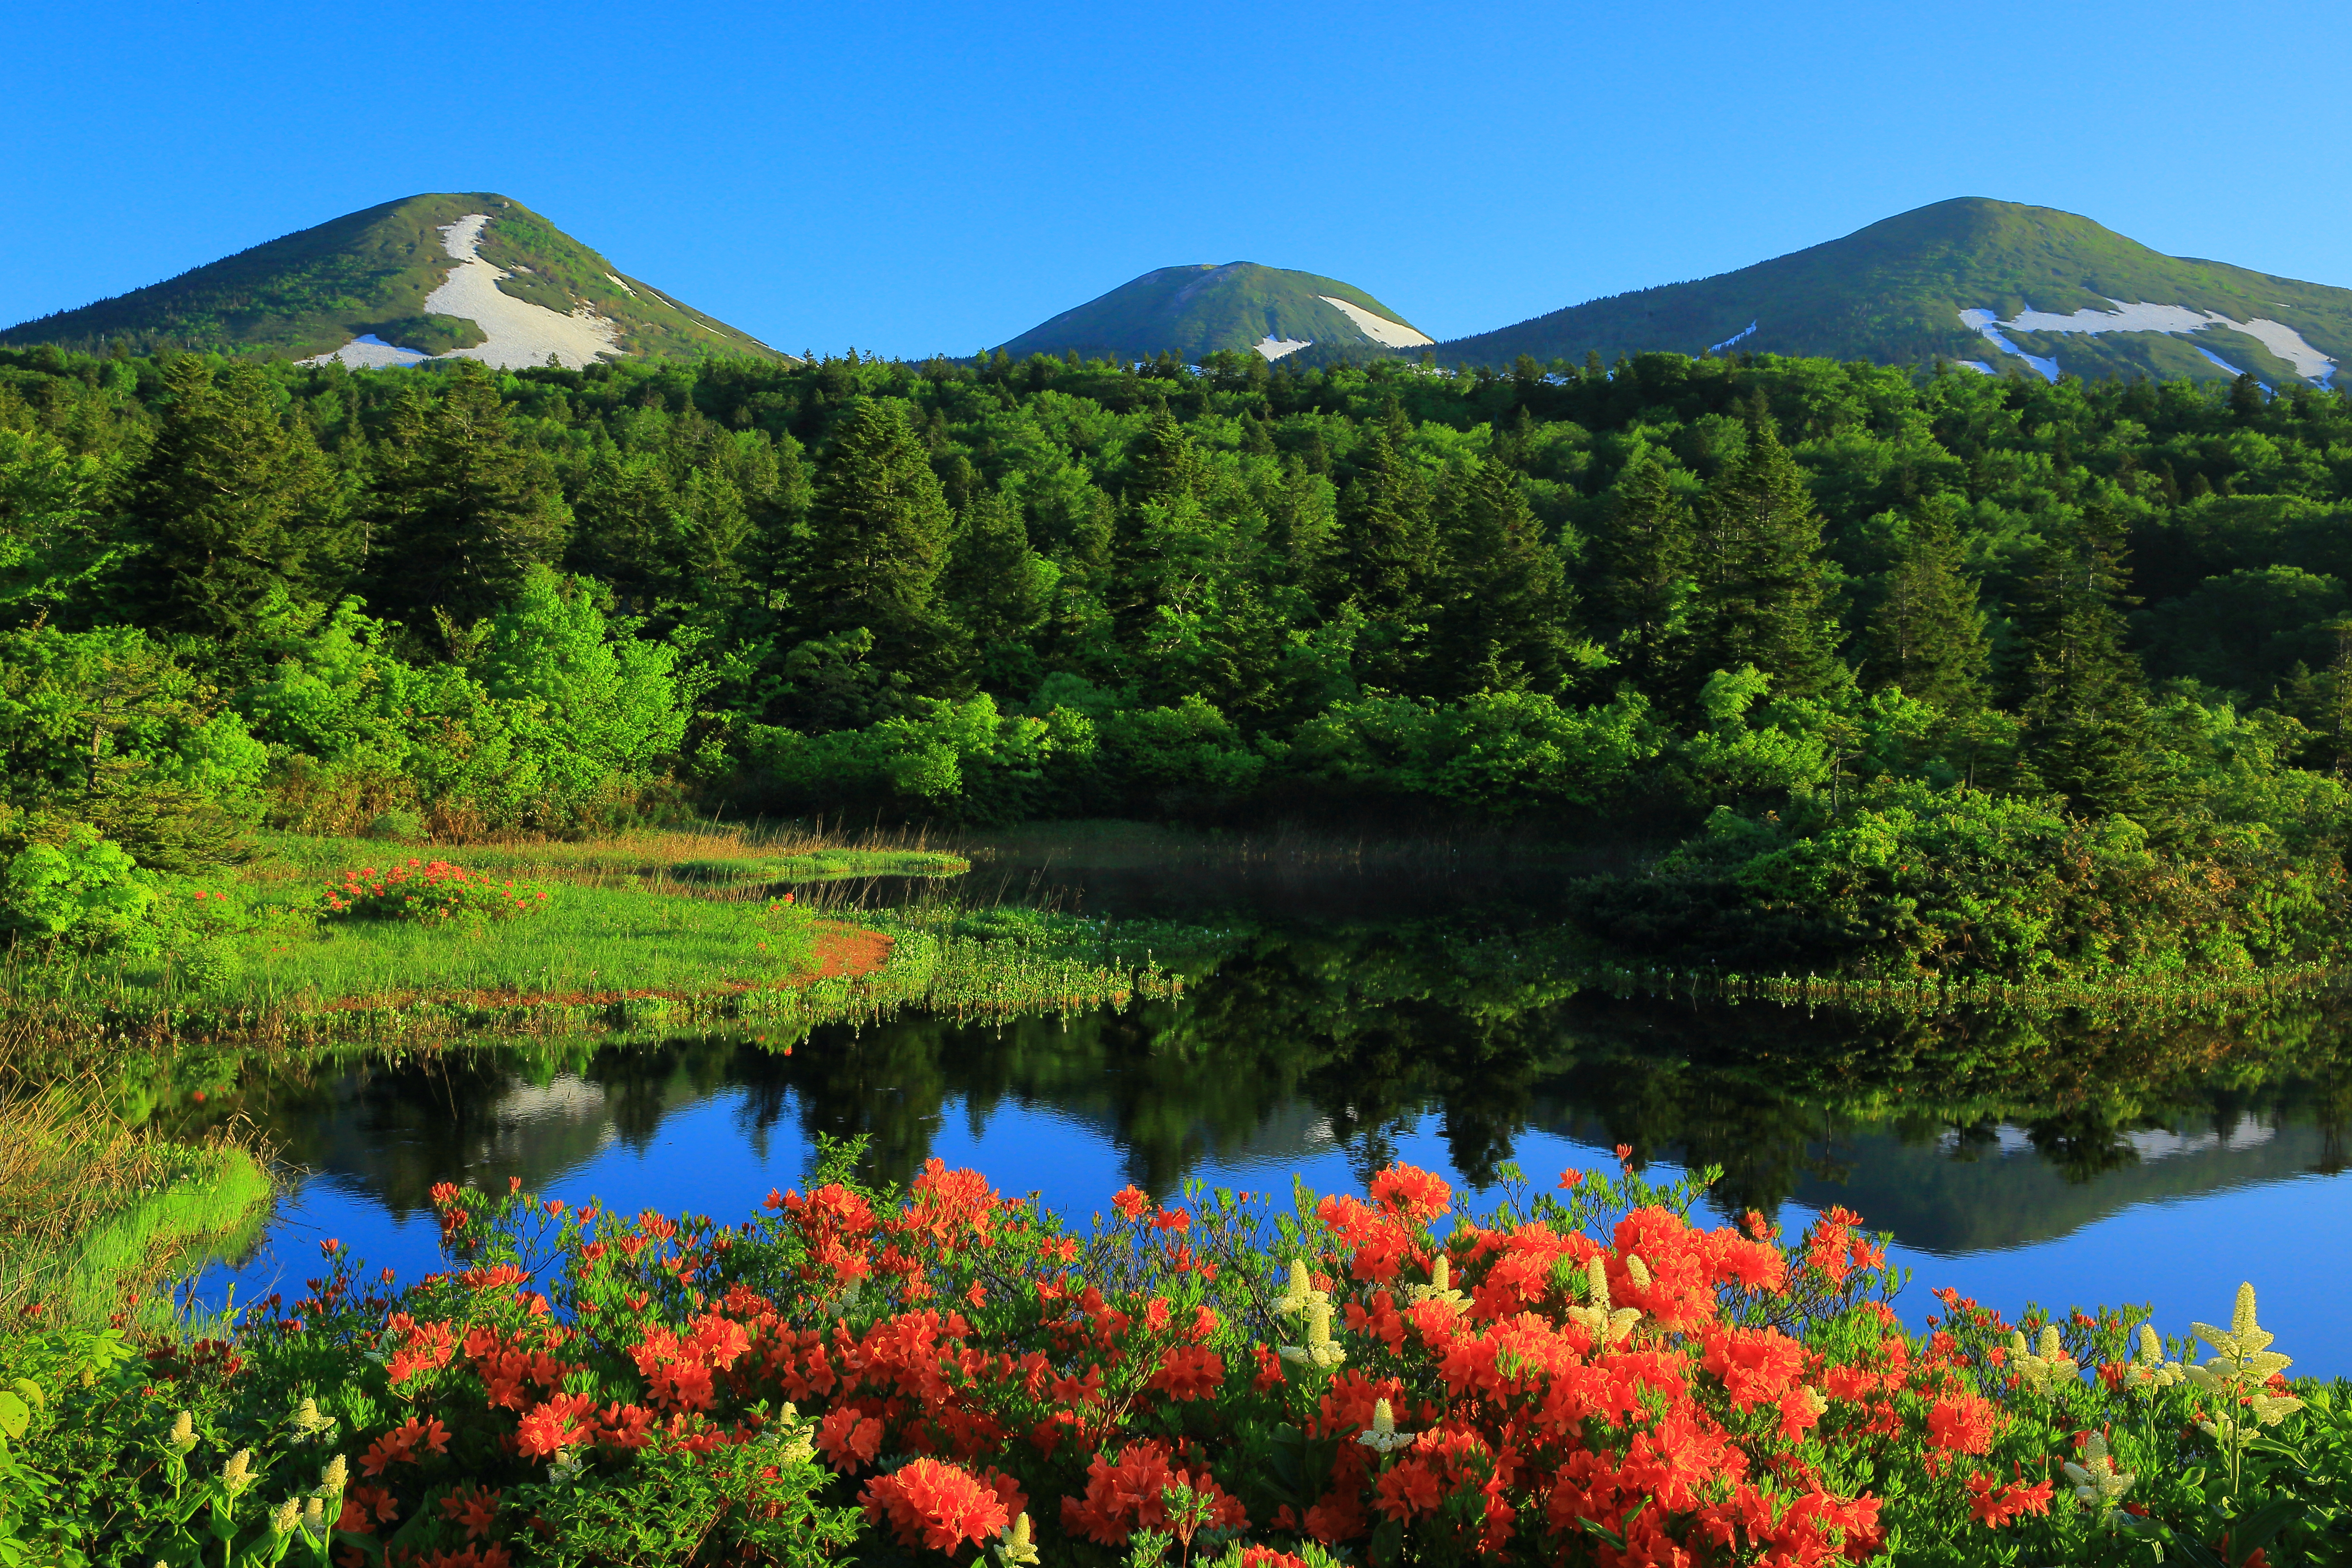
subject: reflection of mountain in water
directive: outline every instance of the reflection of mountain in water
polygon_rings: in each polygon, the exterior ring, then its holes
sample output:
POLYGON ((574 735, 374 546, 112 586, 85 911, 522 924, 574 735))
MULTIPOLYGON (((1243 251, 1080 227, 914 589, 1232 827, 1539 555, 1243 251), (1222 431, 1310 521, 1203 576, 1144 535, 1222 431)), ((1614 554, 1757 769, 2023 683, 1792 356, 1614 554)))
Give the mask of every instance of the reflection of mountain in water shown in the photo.
POLYGON ((2029 1131, 2000 1125, 1986 1149, 1957 1131, 1927 1147, 1879 1133, 1863 1134, 1832 1152, 1852 1173, 1843 1182, 1817 1178, 1798 1186, 1797 1200, 1815 1208, 1840 1202, 1866 1215, 1874 1226, 1894 1230, 1911 1247, 1943 1255, 2024 1245, 2060 1237, 2126 1207, 2285 1179, 2337 1167, 2336 1139, 2307 1122, 2137 1131, 2123 1135, 2120 1145, 2135 1154, 2089 1182, 2074 1182, 2036 1146, 2029 1131))
POLYGON ((439 1180, 500 1187, 512 1176, 536 1190, 618 1143, 642 1148, 667 1114, 707 1097, 724 1079, 676 1074, 562 1070, 538 1075, 517 1070, 509 1053, 488 1050, 467 1055, 356 1068, 264 1100, 261 1124, 287 1159, 346 1189, 373 1194, 395 1215, 425 1207, 429 1187, 439 1180))
MULTIPOLYGON (((2081 1150, 2055 1150, 2048 1134, 2009 1123, 1946 1128, 1929 1139, 1878 1124, 1857 1121, 1834 1135, 1803 1143, 1803 1169, 1787 1194, 1811 1209, 1841 1205, 1862 1214, 1873 1229, 1891 1230, 1907 1246, 1943 1257, 2019 1247, 2065 1236, 2122 1209, 2342 1169, 2341 1140, 2335 1131, 2283 1115, 2276 1121, 2238 1120, 2113 1132, 2101 1171, 2085 1180, 2077 1166, 2081 1150)), ((1548 1116, 1539 1111, 1530 1124, 1590 1142, 1605 1142, 1611 1135, 1602 1123, 1584 1115, 1548 1116)))
MULTIPOLYGON (((1529 1131, 1726 1171, 1714 1200, 1727 1210, 1843 1203, 1919 1249, 1953 1254, 2058 1237, 2126 1206, 2341 1168, 2348 1089, 2341 1003, 2312 996, 2191 1023, 1985 1014, 1868 1017, 1751 1005, 1735 1008, 1576 995, 1538 941, 1488 936, 1447 927, 1297 930, 1250 938, 1181 1005, 977 1026, 933 1017, 816 1031, 788 1058, 744 1038, 681 1039, 658 1047, 496 1046, 297 1081, 259 1056, 246 1064, 242 1106, 299 1162, 404 1215, 439 1180, 542 1186, 615 1145, 645 1151, 666 1117, 726 1092, 736 1098, 733 1136, 759 1155, 789 1118, 799 1136, 866 1134, 874 1174, 904 1182, 934 1151, 951 1116, 978 1132, 1012 1107, 1029 1142, 1116 1150, 1128 1179, 1163 1195, 1202 1167, 1278 1167, 1339 1147, 1360 1176, 1387 1162, 1399 1136, 1435 1115, 1454 1170, 1483 1186, 1529 1131)), ((713 1213, 739 1212, 743 1193, 693 1193, 713 1213)))

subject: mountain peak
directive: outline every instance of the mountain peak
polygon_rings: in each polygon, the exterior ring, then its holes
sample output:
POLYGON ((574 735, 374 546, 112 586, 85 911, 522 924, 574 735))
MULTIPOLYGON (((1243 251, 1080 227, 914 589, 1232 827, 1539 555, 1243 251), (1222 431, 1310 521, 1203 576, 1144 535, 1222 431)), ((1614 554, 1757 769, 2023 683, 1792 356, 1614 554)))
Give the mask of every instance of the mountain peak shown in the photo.
POLYGON ((0 343, 47 342, 94 353, 119 340, 143 353, 165 349, 383 365, 457 355, 508 368, 556 361, 575 366, 608 357, 698 358, 731 353, 779 359, 776 351, 637 280, 511 197, 479 192, 425 194, 383 204, 263 244, 131 293, 19 324, 0 334, 0 343))
POLYGON ((1019 359, 1036 353, 1141 359, 1169 351, 1192 363, 1220 351, 1255 350, 1271 361, 1318 344, 1347 348, 1428 346, 1433 341, 1369 293, 1335 279, 1246 261, 1165 267, 1153 269, 1087 303, 1052 318, 1003 345, 1003 351, 1019 359))

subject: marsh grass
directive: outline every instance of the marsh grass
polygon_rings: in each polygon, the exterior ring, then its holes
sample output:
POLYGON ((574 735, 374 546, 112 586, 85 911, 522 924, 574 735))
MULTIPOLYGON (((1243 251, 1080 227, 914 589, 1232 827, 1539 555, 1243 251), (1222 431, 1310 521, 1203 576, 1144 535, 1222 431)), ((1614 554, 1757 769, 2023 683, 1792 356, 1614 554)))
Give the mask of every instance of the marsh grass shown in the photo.
POLYGON ((852 841, 799 826, 753 824, 631 829, 592 840, 489 839, 461 844, 399 844, 364 838, 268 835, 261 840, 266 854, 248 875, 268 879, 319 879, 394 858, 447 858, 480 870, 589 883, 634 880, 662 889, 684 891, 714 884, 797 883, 876 876, 954 877, 970 868, 969 859, 951 849, 932 847, 925 834, 870 834, 852 841))
POLYGON ((904 838, 843 844, 814 833, 735 828, 638 830, 592 842, 532 841, 440 848, 367 839, 271 836, 260 857, 213 889, 229 890, 247 912, 242 931, 148 957, 91 956, 17 947, 0 966, 0 986, 16 1004, 51 1003, 121 1017, 173 1006, 245 1016, 390 1007, 423 1001, 585 1004, 647 996, 685 997, 797 984, 845 963, 840 951, 857 938, 800 902, 782 907, 774 896, 795 887, 959 874, 966 861, 904 838), (320 892, 344 874, 430 857, 449 858, 471 871, 530 879, 552 891, 545 906, 509 921, 320 920, 320 892))
POLYGON ((2130 972, 2082 977, 2004 979, 1997 976, 1877 976, 1805 973, 1768 975, 1601 963, 1580 969, 1573 976, 1578 985, 1620 997, 1646 996, 1736 1004, 1746 1002, 1927 1015, 1959 1008, 2001 1007, 2035 1014, 2074 1012, 2105 1015, 2123 1007, 2165 1014, 2191 1013, 2275 996, 2344 986, 2347 976, 2339 966, 2315 963, 2232 972, 2130 972))
MULTIPOLYGON (((114 1112, 92 1079, 32 1084, 12 1069, 0 1090, 0 1322, 19 1321, 33 1308, 41 1326, 103 1324, 135 1294, 208 1257, 236 1250, 265 1223, 276 1188, 261 1151, 238 1128, 201 1147, 178 1145, 114 1112)), ((144 1323, 169 1308, 152 1299, 131 1315, 144 1323)))

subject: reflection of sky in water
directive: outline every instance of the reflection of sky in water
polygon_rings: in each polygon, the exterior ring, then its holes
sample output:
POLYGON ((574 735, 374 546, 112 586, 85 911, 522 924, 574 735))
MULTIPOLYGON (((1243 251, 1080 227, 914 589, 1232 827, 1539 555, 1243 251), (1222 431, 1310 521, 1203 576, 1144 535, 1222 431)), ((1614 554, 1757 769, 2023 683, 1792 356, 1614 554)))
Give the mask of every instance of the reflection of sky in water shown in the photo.
MULTIPOLYGON (((2251 1279, 2261 1294, 2263 1317, 2302 1374, 2352 1374, 2352 1344, 2344 1343, 2343 1259, 2352 1256, 2352 1181, 2304 1173, 2145 1199, 2041 1241, 1939 1256, 1896 1244, 1891 1258, 1916 1271, 1898 1305, 1914 1326, 1936 1305, 1927 1291, 1946 1284, 2012 1315, 2031 1300, 2051 1306, 2152 1303, 2160 1330, 2184 1334, 2191 1319, 2226 1321, 2236 1283, 2251 1279)), ((536 1185, 575 1205, 593 1195, 613 1210, 704 1211, 724 1223, 750 1215, 771 1187, 794 1185, 810 1156, 793 1103, 765 1131, 754 1133, 747 1092, 730 1089, 671 1110, 639 1150, 605 1134, 587 1155, 536 1185)), ((932 1123, 931 1152, 952 1166, 975 1165, 1005 1193, 1040 1192, 1048 1204, 1075 1217, 1107 1209, 1109 1194, 1127 1183, 1121 1149, 1101 1127, 1038 1105, 1000 1100, 979 1126, 952 1098, 932 1123)), ((330 1173, 312 1178, 288 1203, 257 1252, 236 1267, 215 1265, 198 1280, 198 1300, 216 1306, 231 1284, 243 1300, 278 1289, 291 1296, 318 1267, 317 1241, 336 1237, 371 1267, 392 1266, 407 1280, 437 1268, 437 1227, 425 1212, 397 1219, 361 1181, 330 1173)), ((1292 1172, 1320 1192, 1352 1189, 1359 1180, 1349 1158, 1302 1105, 1295 1120, 1272 1119, 1252 1154, 1203 1158, 1194 1173, 1210 1184, 1271 1193, 1286 1201, 1292 1172)), ((1515 1139, 1517 1162, 1545 1188, 1562 1167, 1608 1168, 1610 1152, 1584 1139, 1529 1127, 1515 1139)), ((594 1117, 602 1094, 576 1079, 501 1102, 530 1120, 594 1117)), ((1398 1159, 1450 1173, 1441 1116, 1426 1113, 1391 1137, 1398 1159)), ((2145 1155, 2158 1162, 2201 1138, 2147 1135, 2145 1155)), ((1780 1216, 1792 1232, 1805 1222, 1806 1209, 1791 1203, 1780 1216)), ((2231 1143, 2260 1147, 2263 1129, 2243 1127, 2231 1143)), ((1807 1197, 1836 1202, 1833 1189, 1807 1190, 1807 1197)), ((1651 1179, 1665 1181, 1673 1168, 1654 1165, 1651 1179)), ((2037 1161, 2021 1149, 2005 1159, 2037 1161)))

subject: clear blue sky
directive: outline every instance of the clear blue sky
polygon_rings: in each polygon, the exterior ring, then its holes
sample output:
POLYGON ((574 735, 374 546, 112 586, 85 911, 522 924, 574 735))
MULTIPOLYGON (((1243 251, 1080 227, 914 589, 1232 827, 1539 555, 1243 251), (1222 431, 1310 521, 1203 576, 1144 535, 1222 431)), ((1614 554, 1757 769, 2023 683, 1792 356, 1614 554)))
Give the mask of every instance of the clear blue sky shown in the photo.
POLYGON ((421 191, 494 189, 533 206, 623 268, 781 347, 913 355, 992 345, 1157 265, 1247 259, 1346 279, 1441 338, 1485 330, 1597 295, 1727 270, 1949 195, 1990 195, 2079 211, 2159 249, 2352 286, 2352 205, 2346 203, 2352 7, 2332 4, 1623 4, 1408 6, 1199 0, 1181 5, 458 4, 116 3, 25 0, 0 9, 0 53, 14 68, 0 110, 0 324, 128 289, 340 214, 421 191))

